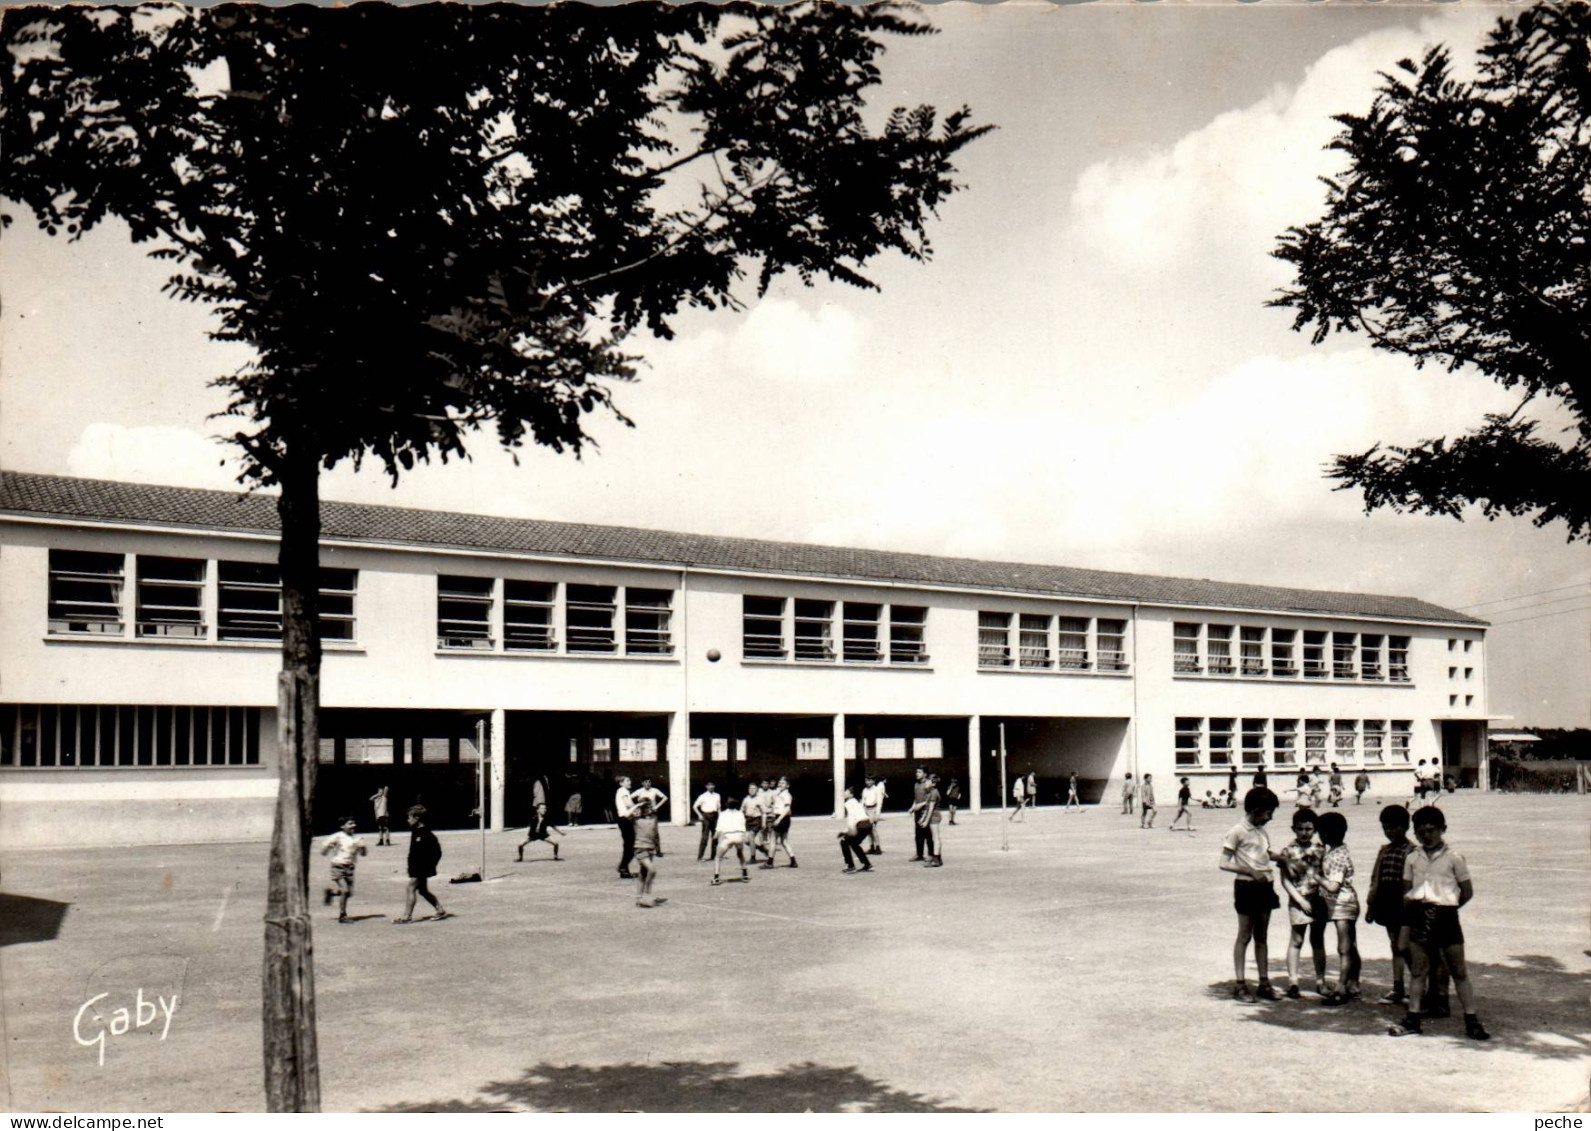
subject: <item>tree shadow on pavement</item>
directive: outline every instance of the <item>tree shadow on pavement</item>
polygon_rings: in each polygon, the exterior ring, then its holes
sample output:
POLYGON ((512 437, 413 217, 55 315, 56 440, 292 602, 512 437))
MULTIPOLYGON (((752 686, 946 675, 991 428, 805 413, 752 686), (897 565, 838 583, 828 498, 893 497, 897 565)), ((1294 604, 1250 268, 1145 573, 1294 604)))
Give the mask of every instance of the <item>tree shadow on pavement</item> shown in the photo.
POLYGON ((851 1067, 828 1067, 807 1062, 762 1075, 744 1075, 733 1062, 667 1062, 600 1066, 541 1064, 528 1069, 516 1080, 483 1084, 477 1098, 440 1100, 377 1109, 394 1112, 486 1112, 509 1111, 598 1112, 971 1112, 979 1109, 951 1106, 930 1097, 899 1090, 867 1077, 851 1067))
MULTIPOLYGON (((1591 973, 1569 971, 1559 959, 1537 955, 1512 956, 1506 963, 1467 963, 1477 1002, 1478 1013, 1493 1039, 1489 1042, 1469 1042, 1478 1049, 1503 1048, 1550 1060, 1582 1059, 1591 1053, 1591 1016, 1585 1007, 1591 992, 1591 973)), ((1366 1000, 1341 1006, 1326 1006, 1306 988, 1303 999, 1246 1005, 1232 1002, 1245 1020, 1289 1029, 1365 1035, 1381 1034, 1403 1015, 1403 1008, 1372 1004, 1391 983, 1390 961, 1365 961, 1362 977, 1366 1000)), ((1455 993, 1451 998, 1452 1018, 1426 1021, 1426 1036, 1465 1041, 1460 1004, 1455 993)), ((1225 980, 1209 984, 1209 997, 1230 1002, 1233 982, 1225 980)), ((1285 973, 1278 967, 1272 977, 1279 990, 1285 987, 1285 973)), ((1313 976, 1306 951, 1307 980, 1301 985, 1312 986, 1313 976)))

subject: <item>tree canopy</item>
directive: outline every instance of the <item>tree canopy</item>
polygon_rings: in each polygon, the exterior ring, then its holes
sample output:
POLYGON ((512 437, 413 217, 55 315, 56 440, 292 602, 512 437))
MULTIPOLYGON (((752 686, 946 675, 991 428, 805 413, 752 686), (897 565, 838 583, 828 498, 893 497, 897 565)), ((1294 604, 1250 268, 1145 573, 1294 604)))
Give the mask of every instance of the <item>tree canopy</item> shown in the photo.
POLYGON ((932 29, 897 5, 671 6, 358 5, 348 9, 222 5, 210 8, 16 10, 6 13, 0 113, 4 195, 29 205, 44 228, 76 236, 113 214, 175 264, 169 293, 219 310, 217 337, 253 346, 255 364, 216 382, 230 391, 251 477, 276 481, 288 446, 310 449, 324 467, 373 455, 393 476, 432 454, 461 456, 468 431, 490 425, 502 443, 581 449, 585 413, 612 405, 609 384, 635 374, 622 340, 639 325, 665 337, 681 308, 734 306, 743 272, 762 290, 782 271, 869 286, 862 264, 883 250, 926 259, 930 215, 955 189, 952 155, 988 128, 971 126, 965 108, 941 120, 932 107, 894 111, 870 129, 865 111, 887 35, 926 35, 932 29))
POLYGON ((1480 53, 1474 80, 1457 77, 1449 49, 1439 46, 1385 74, 1369 112, 1336 116, 1343 128, 1330 147, 1348 155, 1348 173, 1330 181, 1324 217, 1282 235, 1274 254, 1294 267, 1295 279, 1271 304, 1296 310, 1294 326, 1319 344, 1332 332, 1365 333, 1374 347, 1454 370, 1469 366, 1521 395, 1512 414, 1492 414, 1467 434, 1337 456, 1328 474, 1344 488, 1362 489, 1367 511, 1382 507, 1461 517, 1464 507, 1477 503, 1486 516, 1533 514, 1536 525, 1565 522, 1570 540, 1591 539, 1591 81, 1591 9, 1582 4, 1541 4, 1498 22, 1480 53), (1533 404, 1559 403, 1575 420, 1567 433, 1545 425, 1525 410, 1533 404))

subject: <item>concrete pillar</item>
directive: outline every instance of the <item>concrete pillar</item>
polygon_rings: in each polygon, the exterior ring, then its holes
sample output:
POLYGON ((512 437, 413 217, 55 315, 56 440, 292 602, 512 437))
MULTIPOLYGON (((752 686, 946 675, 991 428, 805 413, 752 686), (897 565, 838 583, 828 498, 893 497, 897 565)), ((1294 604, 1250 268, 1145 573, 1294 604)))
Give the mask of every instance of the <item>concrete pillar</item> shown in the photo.
POLYGON ((689 775, 689 714, 684 711, 671 712, 667 742, 669 813, 670 824, 685 825, 690 824, 692 799, 689 775))
POLYGON ((983 767, 982 756, 981 716, 975 715, 968 718, 968 770, 969 808, 974 813, 982 812, 981 793, 982 771, 983 767))
POLYGON ((492 710, 488 731, 488 741, 490 756, 490 796, 489 803, 491 832, 501 832, 504 828, 504 810, 506 782, 506 710, 501 708, 492 710))
POLYGON ((843 790, 845 786, 847 769, 845 762, 845 714, 837 713, 832 717, 831 742, 831 759, 833 786, 834 816, 839 817, 843 815, 843 790))

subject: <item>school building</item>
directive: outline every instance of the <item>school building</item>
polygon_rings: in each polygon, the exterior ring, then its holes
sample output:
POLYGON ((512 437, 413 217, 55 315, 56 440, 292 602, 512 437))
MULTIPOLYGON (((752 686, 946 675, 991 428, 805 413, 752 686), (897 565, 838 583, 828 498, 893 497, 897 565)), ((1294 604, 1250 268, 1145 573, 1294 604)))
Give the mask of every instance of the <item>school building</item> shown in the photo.
MULTIPOLYGON (((1416 761, 1438 759, 1467 786, 1486 781, 1485 622, 1414 599, 327 502, 323 503, 321 622, 325 645, 315 831, 328 831, 347 812, 369 825, 371 794, 388 784, 396 813, 420 797, 440 828, 469 826, 481 791, 492 828, 525 823, 533 780, 542 779, 558 821, 575 793, 585 822, 602 820, 617 774, 650 778, 670 794, 676 823, 706 780, 737 796, 746 780, 789 776, 799 814, 833 813, 842 788, 871 773, 887 780, 892 806, 907 804, 916 767, 959 780, 970 809, 1000 805, 1002 743, 1007 774, 1038 774, 1041 804, 1059 803, 1074 772, 1086 801, 1116 804, 1124 774, 1153 774, 1162 806, 1175 798, 1177 776, 1189 776, 1197 798, 1263 766, 1280 793, 1303 764, 1408 780, 1416 761)), ((274 498, 5 471, 0 483, 0 846, 245 840, 268 837, 276 791, 275 700, 281 626, 274 498)))

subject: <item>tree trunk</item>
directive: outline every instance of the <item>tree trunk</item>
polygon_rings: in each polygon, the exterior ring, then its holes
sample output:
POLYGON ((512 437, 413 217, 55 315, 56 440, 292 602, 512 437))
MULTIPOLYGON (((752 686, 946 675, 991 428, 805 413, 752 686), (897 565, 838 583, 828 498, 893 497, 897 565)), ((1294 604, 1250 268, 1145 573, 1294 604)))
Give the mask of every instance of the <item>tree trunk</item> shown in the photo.
POLYGON ((282 667, 278 685, 277 747, 279 790, 270 860, 264 937, 263 1024, 266 1102, 270 1112, 317 1112, 321 1106, 316 1028, 311 924, 308 907, 308 852, 312 831, 311 818, 318 750, 318 717, 321 650, 318 620, 318 563, 320 526, 317 459, 290 448, 281 474, 279 563, 282 585, 283 625, 282 667))

